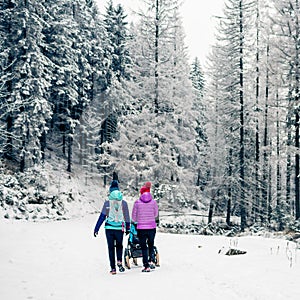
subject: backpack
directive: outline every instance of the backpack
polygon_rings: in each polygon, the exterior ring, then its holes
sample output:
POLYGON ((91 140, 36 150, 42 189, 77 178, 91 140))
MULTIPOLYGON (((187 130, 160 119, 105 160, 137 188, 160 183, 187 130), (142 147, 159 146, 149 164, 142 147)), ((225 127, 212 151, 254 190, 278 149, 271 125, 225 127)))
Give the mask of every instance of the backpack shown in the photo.
POLYGON ((123 223, 124 221, 123 209, 123 205, 122 204, 123 200, 119 201, 120 200, 109 200, 110 208, 109 206, 109 211, 108 215, 107 222, 112 223, 110 222, 119 223, 123 223))

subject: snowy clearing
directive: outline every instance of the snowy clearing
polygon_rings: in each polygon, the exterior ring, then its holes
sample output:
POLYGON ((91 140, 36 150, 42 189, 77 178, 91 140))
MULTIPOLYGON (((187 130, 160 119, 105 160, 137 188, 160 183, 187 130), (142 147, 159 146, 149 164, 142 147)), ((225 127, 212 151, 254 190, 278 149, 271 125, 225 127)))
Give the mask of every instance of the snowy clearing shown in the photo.
MULTIPOLYGON (((300 299, 299 279, 300 275, 300 251, 295 244, 281 239, 271 239, 260 237, 251 237, 229 238, 217 236, 179 235, 157 232, 156 245, 160 254, 161 267, 149 273, 142 273, 141 260, 138 260, 139 266, 113 276, 109 274, 109 266, 104 231, 102 227, 97 238, 93 238, 93 229, 98 215, 90 215, 86 217, 57 222, 31 222, 1 219, 0 224, 0 235, 1 239, 0 256, 1 273, 0 278, 0 299, 14 300, 31 299, 45 300, 49 299, 62 300, 104 299, 118 300, 123 299, 152 299, 158 295, 164 295, 166 299, 243 299, 269 300, 284 299, 300 299), (217 252, 223 247, 230 246, 247 251, 244 255, 228 256, 217 252)), ((124 246, 127 246, 127 237, 124 237, 124 246)))

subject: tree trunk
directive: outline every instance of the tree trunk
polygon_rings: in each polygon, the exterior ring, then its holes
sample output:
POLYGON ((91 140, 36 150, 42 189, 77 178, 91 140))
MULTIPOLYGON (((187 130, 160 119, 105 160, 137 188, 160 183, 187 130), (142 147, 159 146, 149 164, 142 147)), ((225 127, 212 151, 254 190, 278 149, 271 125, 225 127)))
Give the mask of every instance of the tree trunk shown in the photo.
POLYGON ((288 108, 287 123, 287 128, 286 126, 287 134, 287 149, 286 170, 286 202, 287 206, 289 209, 289 214, 293 214, 294 212, 293 203, 291 193, 291 187, 292 181, 291 183, 292 165, 292 159, 290 151, 290 148, 292 144, 292 132, 291 128, 292 122, 291 117, 292 97, 292 92, 291 85, 289 86, 288 99, 288 104, 289 110, 288 108))
MULTIPOLYGON (((299 187, 299 175, 300 177, 299 170, 299 153, 297 152, 295 156, 295 216, 297 221, 300 217, 300 205, 299 200, 300 202, 299 187)), ((295 143, 296 151, 299 151, 299 114, 297 110, 296 114, 295 125, 295 143)), ((298 101, 295 102, 298 103, 298 101)))
MULTIPOLYGON (((231 182, 229 182, 228 187, 228 192, 227 197, 228 195, 227 203, 226 218, 226 222, 229 227, 231 224, 230 217, 231 219, 231 209, 232 197, 232 193, 231 182)), ((229 160, 228 173, 228 177, 230 181, 232 177, 232 157, 233 151, 231 147, 229 150, 229 160)), ((232 127, 231 130, 232 132, 232 127)))
POLYGON ((260 85, 260 81, 259 58, 260 60, 259 53, 259 43, 260 27, 259 20, 260 22, 259 0, 256 3, 256 14, 257 12, 256 18, 257 22, 256 23, 256 118, 255 123, 256 121, 255 134, 255 191, 254 196, 255 198, 253 202, 253 217, 255 222, 257 221, 259 213, 259 208, 261 200, 260 198, 261 194, 260 183, 260 177, 259 173, 260 169, 260 155, 259 122, 259 111, 258 107, 259 107, 260 85))
MULTIPOLYGON (((300 180, 299 175, 300 177, 299 170, 299 116, 299 109, 300 108, 296 107, 295 112, 295 146, 296 150, 295 159, 295 214, 296 220, 300 219, 300 205, 299 200, 300 202, 299 184, 300 180)), ((295 65, 296 63, 295 70, 295 105, 299 106, 299 79, 300 81, 299 74, 299 48, 297 43, 297 45, 296 50, 295 65)), ((299 42, 299 35, 300 37, 298 18, 295 18, 296 22, 296 34, 297 42, 298 44, 299 42)), ((299 5, 298 0, 296 2, 296 11, 299 12, 299 5)))
POLYGON ((12 137, 13 119, 10 113, 6 119, 6 131, 7 135, 6 142, 5 152, 5 156, 8 160, 12 160, 13 154, 13 148, 12 146, 13 142, 12 137))
POLYGON ((277 205, 277 209, 279 226, 278 230, 283 230, 283 222, 282 215, 283 211, 286 207, 282 205, 281 192, 281 177, 280 156, 280 130, 279 109, 279 97, 278 92, 277 90, 276 97, 276 104, 277 108, 276 115, 276 148, 277 158, 276 175, 277 173, 276 179, 276 183, 277 205))
POLYGON ((67 170, 68 172, 72 172, 72 156, 73 152, 72 154, 73 148, 73 138, 74 137, 70 136, 68 138, 68 161, 67 170))
POLYGON ((41 159, 43 163, 45 161, 45 157, 46 143, 46 133, 47 132, 43 131, 40 139, 41 151, 41 159))
POLYGON ((231 186, 229 186, 228 191, 227 209, 226 214, 226 223, 229 227, 231 224, 231 205, 232 201, 231 199, 232 197, 231 186))
POLYGON ((213 212, 214 208, 214 204, 215 200, 214 197, 212 197, 210 202, 209 209, 208 220, 208 224, 211 224, 212 222, 213 212))
POLYGON ((269 225, 271 222, 272 212, 272 208, 271 204, 272 198, 272 166, 273 165, 269 164, 268 179, 268 197, 267 201, 268 209, 267 213, 268 213, 267 217, 269 225))
MULTIPOLYGON (((261 219, 262 223, 265 223, 267 219, 268 211, 268 155, 267 151, 268 141, 268 114, 269 82, 269 71, 267 67, 266 74, 266 80, 265 97, 265 101, 264 122, 264 133, 263 144, 264 148, 263 153, 263 176, 262 197, 262 204, 261 219)), ((269 52, 269 45, 267 45, 267 62, 268 64, 269 52)))
POLYGON ((155 67, 154 71, 155 81, 155 92, 154 107, 154 111, 156 115, 159 111, 159 76, 158 72, 159 56, 159 48, 158 50, 159 44, 159 0, 156 0, 156 14, 155 33, 155 67))
POLYGON ((241 230, 244 231, 246 224, 246 207, 245 196, 244 167, 244 114, 244 110, 243 79, 243 49, 244 45, 243 30, 243 9, 242 5, 244 1, 240 0, 239 4, 240 14, 240 20, 239 18, 240 26, 240 48, 239 71, 239 77, 240 93, 239 97, 240 101, 240 150, 239 154, 240 172, 240 183, 241 187, 240 200, 240 208, 241 226, 241 230))
POLYGON ((25 145, 26 147, 25 137, 23 137, 22 140, 21 156, 20 165, 20 172, 24 172, 25 168, 25 160, 26 156, 25 145))

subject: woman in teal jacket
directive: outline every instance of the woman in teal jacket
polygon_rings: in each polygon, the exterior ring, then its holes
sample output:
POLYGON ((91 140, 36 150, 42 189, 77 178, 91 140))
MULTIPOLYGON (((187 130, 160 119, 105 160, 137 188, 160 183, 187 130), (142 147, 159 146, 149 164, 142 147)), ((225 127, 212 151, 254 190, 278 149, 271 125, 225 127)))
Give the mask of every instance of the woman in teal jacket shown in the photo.
POLYGON ((110 193, 109 198, 104 204, 100 215, 94 229, 94 236, 96 237, 101 226, 105 220, 105 232, 107 241, 109 256, 111 270, 110 273, 112 274, 116 274, 115 249, 116 247, 117 265, 120 272, 124 272, 125 270, 122 264, 123 242, 124 226, 126 230, 126 234, 128 234, 130 230, 130 217, 127 202, 123 198, 122 194, 119 190, 115 190, 110 193))

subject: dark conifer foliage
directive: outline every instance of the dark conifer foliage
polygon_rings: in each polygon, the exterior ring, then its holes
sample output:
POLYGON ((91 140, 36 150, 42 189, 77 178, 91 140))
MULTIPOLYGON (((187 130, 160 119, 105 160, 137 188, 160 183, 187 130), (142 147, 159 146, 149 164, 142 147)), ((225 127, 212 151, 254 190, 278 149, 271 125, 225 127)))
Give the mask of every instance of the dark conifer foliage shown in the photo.
POLYGON ((201 66, 199 59, 196 56, 194 60, 192 63, 190 75, 193 85, 193 87, 197 90, 198 94, 198 97, 203 97, 205 84, 204 73, 201 66))
POLYGON ((39 161, 42 155, 41 144, 41 137, 47 130, 46 122, 51 118, 52 113, 49 101, 49 92, 52 63, 44 53, 45 43, 45 38, 43 32, 45 25, 45 19, 46 12, 42 1, 30 0, 26 1, 2 1, 0 9, 1 37, 3 38, 1 44, 1 92, 0 96, 1 122, 1 147, 2 153, 7 159, 19 161, 20 170, 24 171, 26 164, 30 165, 39 161))
POLYGON ((47 140, 56 141, 61 146, 61 151, 68 159, 67 169, 71 172, 73 140, 74 132, 82 113, 94 96, 93 92, 99 87, 97 69, 101 63, 101 51, 99 51, 100 35, 95 31, 99 28, 97 10, 94 2, 81 0, 71 1, 66 0, 58 1, 44 1, 28 0, 26 1, 1 1, 0 13, 1 53, 1 86, 0 90, 1 104, 1 150, 0 155, 10 160, 15 160, 19 162, 21 171, 43 158, 47 140))
MULTIPOLYGON (((85 171, 86 179, 96 173, 106 187, 114 170, 130 194, 138 192, 140 185, 149 180, 153 183, 153 195, 159 199, 162 209, 181 210, 207 209, 209 223, 213 222, 214 216, 223 217, 229 227, 238 220, 242 230, 251 225, 270 227, 280 230, 299 227, 300 209, 299 99, 300 81, 299 23, 300 11, 299 0, 225 0, 224 16, 219 18, 217 38, 204 74, 197 57, 190 66, 184 41, 185 35, 180 13, 181 0, 143 0, 141 9, 129 29, 125 12, 121 4, 108 0, 104 12, 99 13, 96 0, 0 0, 0 204, 14 205, 11 194, 3 201, 4 183, 14 179, 29 183, 37 169, 43 169, 44 162, 52 164, 52 153, 64 164, 67 178, 75 171, 74 164, 85 171)), ((41 203, 45 200, 34 195, 30 201, 41 203)), ((35 186, 40 190, 48 184, 43 182, 35 186)), ((28 197, 21 193, 22 201, 29 203, 28 197)))
POLYGON ((128 39, 126 16, 123 8, 120 4, 115 7, 112 1, 109 1, 107 6, 105 15, 104 20, 104 25, 106 36, 106 40, 104 44, 104 54, 106 73, 106 80, 105 89, 109 88, 112 84, 113 77, 116 77, 118 81, 125 79, 129 80, 130 76, 129 67, 131 63, 131 58, 130 58, 127 46, 126 46, 128 39))

